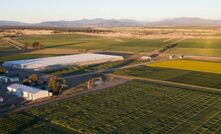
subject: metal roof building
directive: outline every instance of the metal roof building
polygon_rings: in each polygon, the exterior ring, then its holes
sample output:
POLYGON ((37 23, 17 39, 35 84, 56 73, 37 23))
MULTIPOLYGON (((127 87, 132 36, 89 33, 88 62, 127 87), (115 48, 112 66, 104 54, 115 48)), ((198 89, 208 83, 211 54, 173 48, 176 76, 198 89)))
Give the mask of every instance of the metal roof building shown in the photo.
POLYGON ((16 68, 25 69, 29 69, 33 70, 50 68, 55 67, 69 65, 77 65, 75 66, 86 65, 102 63, 109 61, 116 61, 125 59, 121 56, 117 56, 98 54, 78 54, 76 55, 59 56, 53 57, 42 58, 23 60, 11 61, 3 63, 3 66, 6 67, 16 68))
POLYGON ((9 86, 8 85, 7 89, 9 92, 10 93, 11 93, 19 97, 22 97, 26 99, 27 100, 34 100, 47 97, 51 96, 51 94, 47 91, 32 87, 23 85, 21 84, 13 84, 9 86))

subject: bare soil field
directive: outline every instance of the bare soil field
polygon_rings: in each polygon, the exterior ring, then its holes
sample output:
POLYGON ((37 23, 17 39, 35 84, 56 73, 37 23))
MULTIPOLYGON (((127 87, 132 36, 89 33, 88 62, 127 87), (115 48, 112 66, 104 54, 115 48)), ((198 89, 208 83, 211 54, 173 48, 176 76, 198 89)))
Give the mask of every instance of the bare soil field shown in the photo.
POLYGON ((11 30, 7 30, 3 32, 0 33, 5 34, 9 34, 18 33, 22 33, 24 35, 49 35, 54 33, 54 30, 41 30, 37 29, 39 30, 31 29, 9 29, 11 30))
POLYGON ((77 32, 77 34, 87 35, 94 36, 109 37, 113 38, 117 37, 124 38, 129 38, 146 39, 153 39, 168 38, 181 39, 179 38, 194 39, 206 39, 204 38, 211 39, 221 39, 221 36, 205 35, 184 35, 180 33, 176 33, 162 34, 156 34, 142 35, 134 33, 125 33, 121 32, 111 33, 91 33, 77 32))
POLYGON ((129 28, 104 28, 101 30, 113 31, 111 32, 93 33, 91 33, 81 32, 77 34, 91 35, 95 36, 112 37, 130 38, 149 39, 170 38, 182 38, 193 39, 191 38, 200 39, 206 39, 204 38, 213 39, 220 39, 221 37, 220 35, 221 31, 220 29, 212 28, 205 29, 203 28, 200 29, 196 28, 133 28, 127 27, 129 28))

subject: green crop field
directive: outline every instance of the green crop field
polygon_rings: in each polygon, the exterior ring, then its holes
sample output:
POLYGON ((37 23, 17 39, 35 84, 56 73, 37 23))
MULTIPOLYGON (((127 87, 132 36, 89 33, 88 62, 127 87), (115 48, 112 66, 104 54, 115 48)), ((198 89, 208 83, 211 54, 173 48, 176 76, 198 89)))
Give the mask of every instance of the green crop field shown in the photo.
POLYGON ((117 38, 100 37, 72 34, 65 34, 61 35, 51 35, 31 36, 26 36, 14 39, 23 43, 27 43, 31 44, 33 42, 38 41, 43 45, 48 48, 65 48, 76 49, 97 50, 118 51, 137 52, 148 52, 156 49, 166 44, 171 43, 171 41, 169 41, 165 42, 166 39, 127 39, 123 38, 115 39, 117 38))
POLYGON ((194 71, 182 70, 169 68, 153 67, 143 66, 139 66, 137 67, 126 69, 120 70, 115 72, 115 74, 119 75, 132 76, 160 80, 168 81, 194 85, 208 87, 213 88, 217 88, 221 89, 221 74, 216 74, 212 73, 200 72, 194 71))
POLYGON ((17 49, 15 48, 9 44, 6 43, 0 40, 0 51, 14 50, 17 49))
POLYGON ((62 101, 53 103, 21 113, 13 114, 4 117, 0 117, 0 133, 33 133, 37 134, 42 133, 54 133, 52 132, 63 133, 93 134, 98 133, 103 134, 107 133, 122 134, 133 134, 156 133, 184 134, 191 133, 221 133, 221 96, 217 94, 184 89, 148 83, 143 81, 130 81, 128 83, 101 91, 78 96, 62 101))
POLYGON ((179 43, 177 47, 170 50, 168 53, 178 54, 191 55, 208 56, 217 56, 217 57, 221 56, 221 39, 188 39, 179 43))

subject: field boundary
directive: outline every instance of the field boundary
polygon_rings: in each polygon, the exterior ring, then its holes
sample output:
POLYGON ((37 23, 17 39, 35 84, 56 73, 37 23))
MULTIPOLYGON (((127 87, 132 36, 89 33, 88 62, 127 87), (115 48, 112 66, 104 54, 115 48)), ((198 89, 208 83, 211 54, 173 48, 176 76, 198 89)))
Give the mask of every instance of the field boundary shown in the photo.
POLYGON ((19 50, 23 49, 24 48, 24 44, 20 42, 14 40, 10 38, 5 38, 1 39, 3 40, 11 45, 19 50))
POLYGON ((143 78, 134 76, 129 76, 121 75, 109 74, 109 76, 111 76, 121 78, 132 80, 142 80, 150 82, 150 83, 154 83, 167 86, 171 86, 181 88, 192 90, 206 92, 212 93, 219 94, 221 95, 221 89, 213 88, 206 87, 194 85, 181 83, 176 82, 172 82, 160 80, 147 78, 143 78))
POLYGON ((64 125, 57 122, 53 120, 51 122, 57 125, 68 129, 72 131, 76 132, 80 134, 84 134, 85 133, 81 131, 71 127, 67 126, 64 125))

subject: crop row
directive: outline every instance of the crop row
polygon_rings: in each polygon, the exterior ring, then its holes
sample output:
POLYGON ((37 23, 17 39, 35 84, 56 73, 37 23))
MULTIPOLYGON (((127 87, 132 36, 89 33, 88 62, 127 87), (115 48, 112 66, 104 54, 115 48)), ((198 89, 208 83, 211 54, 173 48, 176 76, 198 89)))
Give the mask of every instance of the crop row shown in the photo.
MULTIPOLYGON (((85 95, 78 96, 65 100, 37 108, 31 109, 28 113, 30 120, 34 120, 30 117, 38 117, 44 119, 45 121, 49 121, 50 129, 46 130, 45 124, 33 124, 33 129, 36 132, 44 132, 42 131, 52 132, 54 127, 58 128, 61 127, 62 131, 66 128, 68 130, 79 133, 139 133, 189 133, 193 131, 202 132, 201 129, 207 128, 208 132, 213 132, 215 130, 219 129, 220 118, 220 114, 216 114, 221 110, 221 100, 220 95, 210 93, 188 90, 148 83, 141 81, 132 81, 125 84, 98 92, 85 95)), ((7 125, 1 125, 1 127, 5 132, 12 128, 6 126, 12 121, 13 130, 19 129, 27 125, 26 121, 30 123, 29 120, 25 121, 26 118, 19 114, 15 116, 18 119, 23 118, 24 122, 17 122, 13 119, 7 118, 0 119, 7 125)), ((32 129, 29 128, 27 132, 28 132, 32 129)))

